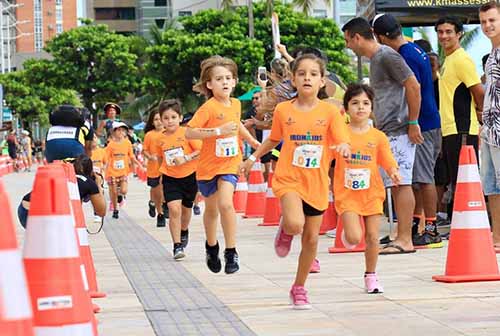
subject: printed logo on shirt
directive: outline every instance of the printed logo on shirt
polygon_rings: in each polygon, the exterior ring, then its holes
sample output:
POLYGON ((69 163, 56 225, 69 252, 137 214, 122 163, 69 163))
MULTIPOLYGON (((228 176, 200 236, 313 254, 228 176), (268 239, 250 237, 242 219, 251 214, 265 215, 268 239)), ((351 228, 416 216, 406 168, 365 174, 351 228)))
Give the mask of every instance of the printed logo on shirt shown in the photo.
POLYGON ((127 154, 119 153, 113 153, 113 156, 116 157, 125 157, 126 155, 127 154))
POLYGON ((351 157, 346 161, 350 164, 365 164, 368 162, 372 161, 372 157, 371 155, 363 154, 359 151, 355 153, 351 153, 351 157))
POLYGON ((310 144, 314 144, 318 142, 322 141, 323 137, 322 135, 313 135, 309 132, 305 133, 307 134, 291 134, 289 138, 291 139, 289 140, 296 142, 297 145, 310 144))
POLYGON ((368 148, 372 149, 376 147, 376 144, 371 142, 368 142, 367 145, 368 148))
POLYGON ((326 127, 327 123, 326 124, 326 119, 319 119, 317 120, 316 121, 316 125, 314 126, 322 127, 326 127))
POLYGON ((287 121, 285 123, 289 126, 293 125, 294 123, 295 125, 295 122, 290 116, 287 121))

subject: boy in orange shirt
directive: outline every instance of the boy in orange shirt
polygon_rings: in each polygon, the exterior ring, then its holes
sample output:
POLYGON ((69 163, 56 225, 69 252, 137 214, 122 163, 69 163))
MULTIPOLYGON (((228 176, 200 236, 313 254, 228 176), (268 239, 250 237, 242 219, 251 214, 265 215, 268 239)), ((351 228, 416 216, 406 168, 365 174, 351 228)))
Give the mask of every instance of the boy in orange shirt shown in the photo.
POLYGON ((335 169, 334 182, 335 208, 341 217, 344 229, 341 236, 344 247, 352 249, 361 241, 362 229, 360 223, 360 215, 364 218, 366 228, 365 233, 366 246, 365 255, 366 272, 364 276, 366 293, 382 293, 383 289, 375 273, 379 250, 378 234, 385 195, 385 188, 378 167, 380 166, 388 173, 395 185, 399 184, 401 178, 399 174, 398 166, 392 154, 387 136, 382 132, 372 127, 369 122, 372 110, 374 93, 372 88, 363 84, 353 84, 348 87, 344 97, 344 106, 350 117, 348 128, 350 133, 352 154, 348 159, 337 157, 335 169))
POLYGON ((162 175, 163 191, 164 197, 169 210, 169 226, 173 244, 173 256, 175 260, 179 260, 185 257, 185 249, 188 243, 188 229, 191 219, 193 206, 198 190, 195 173, 198 162, 198 158, 202 144, 200 140, 187 140, 185 136, 186 128, 179 125, 182 120, 181 107, 180 103, 176 100, 171 99, 161 103, 158 110, 160 114, 164 129, 160 137, 158 137, 154 145, 156 152, 161 164, 159 170, 162 175))
POLYGON ((130 167, 132 163, 142 167, 135 157, 133 153, 132 145, 126 137, 128 130, 128 126, 122 122, 113 122, 111 138, 105 149, 106 153, 105 158, 106 166, 105 164, 106 178, 109 188, 110 197, 113 207, 113 213, 112 217, 116 219, 119 218, 118 203, 119 203, 118 198, 120 196, 123 198, 127 195, 127 176, 134 167, 130 167), (118 186, 120 190, 121 195, 118 195, 118 186))
POLYGON ((193 89, 205 95, 209 99, 197 111, 189 123, 185 136, 189 139, 199 139, 203 140, 196 177, 200 191, 205 198, 205 209, 203 217, 206 236, 206 260, 208 268, 215 273, 221 272, 221 262, 219 258, 219 245, 217 239, 217 219, 220 212, 225 241, 225 273, 230 274, 239 270, 239 261, 236 249, 236 215, 233 203, 233 195, 238 178, 238 168, 243 156, 239 145, 240 137, 256 148, 260 143, 255 140, 241 122, 241 108, 240 101, 231 97, 231 93, 236 85, 237 77, 237 66, 232 60, 218 56, 214 56, 202 61, 200 79, 193 89))
POLYGON ((349 138, 344 121, 337 107, 319 99, 317 94, 325 85, 325 77, 326 67, 324 61, 312 54, 304 54, 296 59, 292 68, 292 83, 297 90, 297 98, 278 104, 274 112, 271 133, 268 139, 241 166, 241 173, 247 173, 255 161, 283 141, 272 184, 274 193, 280 200, 282 211, 282 220, 275 239, 275 251, 280 258, 288 255, 294 235, 302 234, 302 246, 294 283, 290 291, 290 297, 294 309, 312 309, 304 286, 317 251, 318 238, 323 214, 328 207, 329 181, 328 173, 332 157, 328 147, 334 144, 342 157, 350 155, 349 138))
POLYGON ((147 184, 150 188, 149 216, 154 218, 156 215, 156 209, 158 213, 157 218, 157 227, 163 227, 167 224, 163 212, 163 191, 160 183, 161 181, 161 175, 159 170, 160 166, 159 158, 156 154, 156 150, 153 148, 158 138, 162 136, 163 126, 159 112, 155 110, 151 112, 145 127, 144 130, 145 134, 143 148, 143 153, 147 161, 146 171, 147 175, 147 184))

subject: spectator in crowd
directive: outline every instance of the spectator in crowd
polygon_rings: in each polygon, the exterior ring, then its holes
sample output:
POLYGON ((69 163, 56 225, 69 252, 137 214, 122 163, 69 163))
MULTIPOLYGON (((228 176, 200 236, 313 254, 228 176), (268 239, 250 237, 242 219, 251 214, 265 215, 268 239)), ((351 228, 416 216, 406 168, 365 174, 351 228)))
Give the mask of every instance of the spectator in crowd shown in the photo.
POLYGON ((103 109, 107 119, 102 120, 99 125, 96 132, 98 136, 102 139, 102 143, 105 145, 109 136, 111 135, 113 122, 121 120, 117 117, 121 114, 121 109, 119 105, 114 103, 106 103, 103 109))
POLYGON ((23 160, 25 164, 25 171, 31 171, 32 161, 32 142, 31 140, 29 131, 25 130, 22 130, 21 133, 20 146, 20 150, 23 160))

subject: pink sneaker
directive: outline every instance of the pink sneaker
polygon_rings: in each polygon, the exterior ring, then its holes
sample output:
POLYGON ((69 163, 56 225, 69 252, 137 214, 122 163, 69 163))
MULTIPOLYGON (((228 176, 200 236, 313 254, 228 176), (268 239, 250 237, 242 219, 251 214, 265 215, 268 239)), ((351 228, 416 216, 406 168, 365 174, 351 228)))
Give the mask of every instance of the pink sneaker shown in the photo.
POLYGON ((293 238, 293 236, 285 233, 282 228, 282 224, 280 224, 278 231, 277 231, 274 243, 275 251, 277 255, 277 256, 282 258, 287 256, 288 255, 290 251, 293 238))
POLYGON ((342 231, 341 236, 341 241, 345 248, 351 250, 355 248, 356 248, 357 245, 350 244, 346 239, 345 235, 345 231, 342 231))
POLYGON ((377 293, 383 293, 383 288, 379 282, 376 273, 372 274, 365 274, 364 279, 366 292, 370 294, 377 293))
POLYGON ((311 266, 309 273, 319 273, 320 271, 320 264, 319 260, 315 258, 311 266))
POLYGON ((293 306, 293 309, 300 310, 305 310, 312 309, 312 307, 309 301, 307 296, 307 292, 303 286, 301 286, 293 285, 290 291, 290 299, 293 306))

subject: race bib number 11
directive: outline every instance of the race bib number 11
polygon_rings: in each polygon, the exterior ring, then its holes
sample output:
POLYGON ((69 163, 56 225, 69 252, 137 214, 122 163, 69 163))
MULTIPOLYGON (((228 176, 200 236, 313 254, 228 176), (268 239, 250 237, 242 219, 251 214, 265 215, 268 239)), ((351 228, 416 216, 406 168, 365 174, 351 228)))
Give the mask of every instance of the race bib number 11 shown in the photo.
POLYGON ((219 157, 233 157, 237 155, 238 155, 238 141, 236 136, 232 136, 234 137, 222 138, 216 139, 216 156, 219 157))

